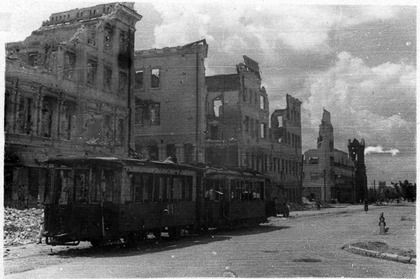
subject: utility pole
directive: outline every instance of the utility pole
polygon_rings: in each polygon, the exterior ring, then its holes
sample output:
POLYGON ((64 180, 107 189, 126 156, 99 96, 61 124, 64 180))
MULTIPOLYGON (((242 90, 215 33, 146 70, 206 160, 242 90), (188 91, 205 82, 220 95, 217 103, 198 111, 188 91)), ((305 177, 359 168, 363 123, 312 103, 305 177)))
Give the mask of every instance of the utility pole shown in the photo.
POLYGON ((326 171, 324 168, 323 173, 324 188, 324 201, 326 201, 326 171))

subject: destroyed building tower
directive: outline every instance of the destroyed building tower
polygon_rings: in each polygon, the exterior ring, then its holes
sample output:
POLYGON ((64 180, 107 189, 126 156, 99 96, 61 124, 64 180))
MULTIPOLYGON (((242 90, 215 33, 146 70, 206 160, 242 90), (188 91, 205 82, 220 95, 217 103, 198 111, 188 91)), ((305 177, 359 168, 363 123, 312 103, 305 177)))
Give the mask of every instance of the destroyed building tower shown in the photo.
POLYGON ((96 156, 115 155, 126 156, 133 142, 131 122, 132 116, 132 92, 135 23, 142 18, 134 9, 134 3, 110 3, 55 13, 36 30, 23 41, 6 44, 5 137, 5 182, 4 189, 5 205, 27 207, 43 201, 44 189, 48 187, 47 170, 42 163, 48 158, 60 156, 96 156))
POLYGON ((304 154, 304 162, 303 167, 304 171, 303 188, 303 195, 311 200, 320 200, 325 201, 336 200, 340 202, 354 202, 354 164, 349 158, 348 154, 341 150, 334 148, 334 140, 333 127, 331 121, 331 113, 324 109, 319 129, 319 133, 317 141, 317 148, 308 150, 304 154))
POLYGON ((333 179, 332 166, 334 162, 334 157, 333 153, 334 149, 334 142, 333 127, 331 121, 331 117, 330 112, 324 109, 323 112, 321 123, 319 126, 319 135, 317 141, 317 147, 320 151, 319 161, 321 165, 324 165, 325 167, 322 174, 323 178, 323 195, 322 200, 327 201, 331 199, 331 189, 326 189, 329 188, 334 184, 333 179))
POLYGON ((367 189, 367 181, 366 168, 364 156, 365 143, 363 138, 360 142, 354 138, 352 142, 349 138, 348 144, 349 156, 355 165, 354 188, 354 202, 361 202, 367 199, 368 190, 367 189))

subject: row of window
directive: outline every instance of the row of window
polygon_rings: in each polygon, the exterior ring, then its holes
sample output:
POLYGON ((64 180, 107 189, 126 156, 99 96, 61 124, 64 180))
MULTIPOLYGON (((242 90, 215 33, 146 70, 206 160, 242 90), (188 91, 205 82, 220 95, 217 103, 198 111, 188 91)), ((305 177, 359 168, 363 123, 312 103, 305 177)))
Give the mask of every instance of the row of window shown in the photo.
POLYGON ((269 171, 273 172, 282 173, 286 175, 291 175, 298 176, 300 172, 299 163, 296 161, 284 159, 276 158, 269 157, 268 155, 256 155, 252 153, 246 152, 245 157, 245 165, 255 170, 265 173, 269 171))
POLYGON ((296 135, 287 131, 286 131, 285 135, 279 139, 279 142, 283 142, 292 146, 292 147, 299 148, 301 147, 301 137, 300 135, 296 135))
MULTIPOLYGON (((86 83, 88 86, 95 87, 97 86, 98 63, 96 57, 89 57, 87 61, 86 68, 86 83)), ((75 66, 76 64, 76 56, 73 52, 66 51, 64 57, 64 78, 70 80, 75 80, 76 70, 75 66)), ((103 87, 105 91, 112 91, 113 71, 111 65, 104 65, 103 70, 103 87)), ((118 93, 123 96, 127 94, 128 86, 128 74, 124 71, 118 71, 118 93)))
POLYGON ((187 201, 193 201, 193 188, 192 183, 193 181, 191 176, 173 175, 155 175, 148 173, 130 173, 131 181, 131 199, 135 202, 180 201, 182 200, 187 201))
MULTIPOLYGON (((148 76, 150 77, 150 88, 155 89, 160 88, 160 69, 158 68, 152 68, 148 76)), ((144 70, 136 70, 135 75, 135 88, 143 90, 145 86, 144 77, 144 70)))
POLYGON ((83 203, 95 203, 100 202, 102 191, 104 195, 103 197, 104 201, 113 202, 119 202, 120 188, 116 186, 121 179, 120 173, 110 169, 103 169, 92 172, 92 182, 89 182, 89 169, 63 169, 55 171, 54 178, 53 201, 54 203, 65 204, 76 202, 83 203))
POLYGON ((229 189, 225 183, 227 181, 223 179, 205 179, 205 189, 204 198, 207 200, 225 200, 229 199, 229 193, 231 200, 249 200, 264 199, 264 182, 254 182, 245 180, 230 180, 230 194, 229 189))
POLYGON ((244 123, 243 122, 244 127, 244 131, 250 135, 251 137, 260 138, 262 139, 267 138, 268 134, 267 131, 269 126, 265 123, 261 123, 257 120, 251 118, 247 116, 245 116, 244 123))
MULTIPOLYGON (((68 100, 64 101, 60 105, 57 98, 50 96, 43 96, 39 110, 36 105, 33 97, 27 96, 19 96, 16 102, 8 91, 6 91, 5 108, 5 132, 10 133, 14 133, 28 135, 36 135, 47 138, 55 136, 54 131, 57 131, 56 137, 68 140, 72 139, 72 133, 75 129, 76 113, 76 103, 68 100)), ((124 119, 117 119, 117 124, 115 139, 115 144, 122 144, 124 136, 124 119)), ((111 115, 105 115, 103 119, 103 129, 102 133, 109 138, 113 138, 113 135, 105 135, 106 132, 111 133, 113 132, 111 115)))

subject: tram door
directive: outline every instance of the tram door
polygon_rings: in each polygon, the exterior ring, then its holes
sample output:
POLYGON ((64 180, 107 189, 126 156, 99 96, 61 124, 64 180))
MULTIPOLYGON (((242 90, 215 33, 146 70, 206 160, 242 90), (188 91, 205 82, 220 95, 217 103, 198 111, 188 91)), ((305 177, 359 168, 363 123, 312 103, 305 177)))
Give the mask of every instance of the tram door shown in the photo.
POLYGON ((205 202, 207 214, 207 218, 209 222, 214 224, 219 223, 224 220, 229 218, 229 203, 227 187, 225 180, 221 179, 207 179, 205 187, 205 202))

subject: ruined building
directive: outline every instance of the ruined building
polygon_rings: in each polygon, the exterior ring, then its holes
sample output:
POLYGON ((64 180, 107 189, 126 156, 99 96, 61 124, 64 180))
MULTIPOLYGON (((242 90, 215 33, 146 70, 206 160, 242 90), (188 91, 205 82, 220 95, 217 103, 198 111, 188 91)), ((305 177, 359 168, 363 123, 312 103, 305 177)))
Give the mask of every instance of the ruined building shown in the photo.
POLYGON ((8 43, 6 47, 5 133, 5 144, 4 191, 5 205, 22 206, 31 206, 43 201, 44 189, 50 186, 43 163, 47 158, 60 156, 109 155, 127 155, 130 147, 133 143, 133 135, 131 129, 132 97, 132 81, 134 77, 134 43, 135 23, 141 19, 140 15, 133 10, 133 3, 110 3, 52 14, 41 26, 22 42, 8 43))
POLYGON ((206 93, 204 60, 207 56, 208 46, 205 40, 202 40, 182 46, 145 50, 135 52, 135 82, 134 86, 135 120, 135 148, 140 157, 153 160, 164 160, 169 157, 176 158, 178 162, 194 163, 204 163, 205 126, 205 103, 206 93))
POLYGON ((287 94, 286 97, 286 108, 274 110, 271 116, 271 134, 270 136, 272 144, 272 166, 270 175, 274 181, 285 194, 288 200, 296 201, 300 202, 302 195, 302 177, 303 173, 302 164, 302 144, 301 121, 301 101, 287 94))
POLYGON ((360 142, 356 139, 353 139, 353 141, 349 140, 348 145, 349 154, 351 159, 354 163, 355 168, 354 179, 355 188, 354 193, 356 202, 360 202, 368 199, 367 181, 366 168, 364 156, 365 142, 362 138, 360 142))
POLYGON ((300 101, 287 94, 287 107, 282 110, 276 110, 272 115, 272 128, 269 127, 269 105, 267 92, 261 84, 261 76, 258 63, 244 55, 244 61, 236 66, 237 73, 211 76, 206 77, 207 88, 206 109, 207 128, 206 147, 206 163, 213 165, 235 167, 250 169, 268 175, 273 183, 272 195, 277 196, 285 196, 290 201, 300 201, 301 175, 301 144, 300 101), (278 118, 282 119, 279 125, 278 118))
POLYGON ((317 142, 317 149, 313 149, 309 150, 304 153, 303 178, 303 196, 312 199, 327 201, 335 199, 341 202, 351 202, 355 201, 354 170, 355 172, 354 164, 347 153, 343 151, 334 148, 334 140, 333 127, 331 121, 331 114, 326 110, 324 110, 319 130, 319 134, 317 142))

